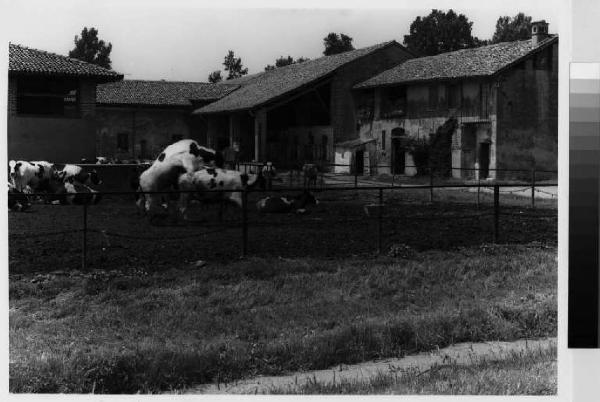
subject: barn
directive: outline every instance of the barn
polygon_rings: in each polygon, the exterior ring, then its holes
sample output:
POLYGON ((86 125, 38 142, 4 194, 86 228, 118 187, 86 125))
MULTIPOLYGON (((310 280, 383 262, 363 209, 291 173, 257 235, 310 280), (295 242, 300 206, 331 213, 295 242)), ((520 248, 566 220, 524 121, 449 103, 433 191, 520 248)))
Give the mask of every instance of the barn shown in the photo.
POLYGON ((305 161, 334 162, 334 148, 336 143, 357 138, 356 109, 352 93, 353 86, 414 56, 395 40, 360 49, 323 57, 228 81, 227 84, 238 84, 240 88, 219 100, 194 111, 194 115, 202 116, 206 120, 208 145, 221 150, 229 146, 239 150, 239 160, 269 160, 280 166, 286 167, 295 166, 305 161))
POLYGON ((50 160, 60 162, 75 162, 83 158, 94 158, 96 154, 95 144, 96 126, 96 89, 98 84, 122 80, 123 76, 116 72, 75 59, 10 43, 9 48, 7 135, 9 159, 50 160))
MULTIPOLYGON (((376 141, 364 156, 364 147, 357 147, 354 155, 366 161, 381 173, 416 174, 415 148, 420 141, 436 138, 444 147, 437 152, 438 159, 432 162, 458 178, 497 178, 497 169, 538 170, 557 170, 558 108, 558 36, 548 34, 548 25, 544 20, 532 23, 532 39, 501 43, 426 57, 411 59, 360 83, 355 88, 360 144, 372 140, 376 141), (439 135, 449 137, 446 142, 439 135)), ((503 172, 503 178, 511 174, 503 172)))
POLYGON ((146 80, 124 80, 98 85, 96 100, 96 115, 97 125, 96 146, 98 155, 121 160, 136 159, 152 159, 169 144, 184 138, 192 138, 204 143, 206 142, 206 122, 199 116, 194 117, 190 114, 194 109, 215 101, 237 89, 238 85, 223 84, 219 85, 199 82, 152 81, 146 80))

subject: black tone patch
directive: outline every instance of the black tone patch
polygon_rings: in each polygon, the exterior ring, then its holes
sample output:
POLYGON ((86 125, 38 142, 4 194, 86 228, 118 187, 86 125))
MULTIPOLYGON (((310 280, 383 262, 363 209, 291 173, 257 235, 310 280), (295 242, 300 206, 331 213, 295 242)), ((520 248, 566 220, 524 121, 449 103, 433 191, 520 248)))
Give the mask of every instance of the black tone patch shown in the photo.
POLYGON ((190 154, 192 154, 197 157, 200 153, 200 149, 198 147, 196 143, 192 142, 190 145, 190 149, 189 150, 190 154))
POLYGON ((240 177, 242 185, 245 186, 247 185, 249 178, 249 177, 246 173, 242 173, 240 177))
POLYGON ((166 156, 164 152, 163 152, 161 153, 160 153, 157 159, 159 160, 157 161, 162 161, 160 162, 164 161, 164 160, 166 156))

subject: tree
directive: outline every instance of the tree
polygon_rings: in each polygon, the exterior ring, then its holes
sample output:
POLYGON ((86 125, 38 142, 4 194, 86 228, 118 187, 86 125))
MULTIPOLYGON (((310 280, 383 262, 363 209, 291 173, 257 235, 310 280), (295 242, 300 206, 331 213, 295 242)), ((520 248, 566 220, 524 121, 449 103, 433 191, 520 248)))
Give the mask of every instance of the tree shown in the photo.
POLYGON ((282 56, 277 59, 274 66, 272 65, 268 65, 265 67, 265 71, 268 71, 276 69, 275 68, 303 62, 309 60, 308 58, 301 57, 295 61, 292 57, 288 55, 287 57, 282 56))
POLYGON ((496 23, 496 29, 491 41, 493 43, 530 39, 531 37, 531 24, 532 18, 531 16, 527 16, 523 13, 519 13, 512 18, 508 16, 499 17, 496 23))
POLYGON ((407 48, 412 51, 422 55, 435 55, 441 53, 467 48, 474 47, 483 43, 478 39, 473 37, 471 33, 472 24, 464 14, 457 15, 452 9, 446 13, 440 10, 433 9, 429 15, 424 17, 418 17, 411 23, 409 35, 404 35, 404 43, 407 48))
POLYGON ((208 81, 211 83, 216 83, 222 81, 221 71, 217 70, 209 74, 208 81))
POLYGON ((248 73, 248 69, 243 67, 241 60, 241 58, 236 58, 233 51, 229 50, 227 55, 224 59, 223 63, 225 71, 228 71, 228 75, 226 79, 228 80, 240 77, 245 75, 248 73))
POLYGON ((354 50, 354 48, 352 44, 353 38, 350 37, 342 33, 339 35, 332 32, 327 35, 323 40, 324 46, 325 48, 323 54, 327 56, 344 52, 354 50))
POLYGON ((75 48, 69 52, 69 57, 74 58, 109 69, 111 68, 110 54, 112 49, 112 44, 110 43, 106 44, 103 40, 99 40, 98 35, 98 30, 92 27, 88 31, 88 27, 84 27, 81 33, 81 37, 75 36, 74 42, 75 48))

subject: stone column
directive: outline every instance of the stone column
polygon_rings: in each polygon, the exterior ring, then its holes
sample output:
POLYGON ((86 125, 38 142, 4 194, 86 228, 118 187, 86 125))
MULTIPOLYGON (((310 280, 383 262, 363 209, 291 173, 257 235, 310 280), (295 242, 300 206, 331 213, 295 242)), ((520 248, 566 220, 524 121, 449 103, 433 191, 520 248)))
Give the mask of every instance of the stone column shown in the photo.
POLYGON ((255 115, 254 125, 255 141, 255 148, 254 159, 257 161, 266 158, 266 143, 267 121, 267 114, 266 110, 262 109, 257 111, 255 115))

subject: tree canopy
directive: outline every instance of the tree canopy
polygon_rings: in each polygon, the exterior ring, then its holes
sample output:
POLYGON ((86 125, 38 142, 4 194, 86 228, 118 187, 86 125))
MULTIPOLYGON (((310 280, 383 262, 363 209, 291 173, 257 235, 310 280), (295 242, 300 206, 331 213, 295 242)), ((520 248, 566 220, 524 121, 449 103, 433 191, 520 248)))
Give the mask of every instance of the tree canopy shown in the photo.
POLYGON ((75 48, 69 52, 69 57, 74 58, 106 68, 111 70, 111 62, 110 55, 112 48, 112 43, 107 44, 98 38, 98 30, 92 27, 88 31, 88 27, 84 27, 81 33, 81 37, 76 35, 74 39, 75 48))
POLYGON ((223 64, 224 66, 224 70, 228 71, 228 75, 226 79, 228 80, 240 77, 245 75, 248 73, 248 69, 243 67, 242 63, 241 58, 236 58, 234 52, 231 50, 229 50, 227 56, 225 56, 223 64))
POLYGON ((208 79, 209 82, 212 83, 216 83, 222 81, 221 71, 217 70, 209 74, 208 79))
POLYGON ((276 59, 274 67, 273 65, 268 65, 265 67, 265 71, 268 71, 273 70, 276 68, 285 66, 297 63, 301 63, 310 59, 308 58, 301 57, 295 60, 290 56, 289 55, 286 57, 282 56, 277 59, 276 59))
POLYGON ((490 42, 495 43, 512 41, 530 39, 531 37, 531 26, 532 18, 531 16, 527 16, 523 13, 519 13, 513 17, 505 16, 499 17, 496 23, 496 29, 490 42))
POLYGON ((353 38, 350 37, 342 33, 339 34, 331 32, 323 40, 324 45, 325 49, 324 48, 323 54, 327 56, 344 52, 354 50, 354 48, 352 44, 353 38))
POLYGON ((409 34, 404 36, 404 44, 410 50, 418 54, 426 56, 478 46, 484 43, 477 38, 472 36, 472 24, 464 14, 457 14, 451 9, 447 12, 439 10, 433 9, 431 13, 423 18, 419 16, 411 23, 409 34))

